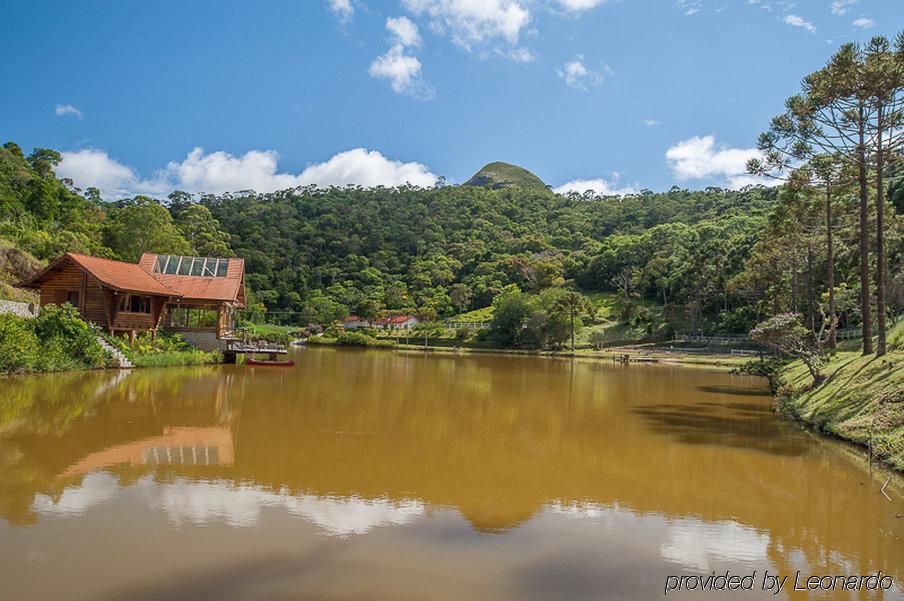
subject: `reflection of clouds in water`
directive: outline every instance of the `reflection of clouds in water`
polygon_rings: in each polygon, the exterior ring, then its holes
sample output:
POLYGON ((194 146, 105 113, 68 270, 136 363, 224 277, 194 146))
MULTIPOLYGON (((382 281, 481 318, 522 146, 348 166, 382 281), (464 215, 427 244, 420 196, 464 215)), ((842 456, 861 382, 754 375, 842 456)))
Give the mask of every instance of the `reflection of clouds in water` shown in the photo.
MULTIPOLYGON (((129 488, 147 499, 151 508, 163 510, 171 521, 177 524, 185 522, 200 524, 223 520, 230 525, 240 527, 255 526, 264 508, 279 509, 318 525, 329 535, 346 536, 365 533, 379 526, 408 524, 426 512, 424 504, 415 500, 393 501, 386 499, 364 499, 357 497, 320 497, 312 495, 292 495, 286 491, 272 492, 260 487, 235 485, 227 482, 199 482, 183 479, 163 484, 154 483, 151 477, 145 477, 129 488)), ((57 501, 46 495, 37 495, 33 504, 34 511, 47 515, 80 515, 93 508, 108 502, 123 491, 113 475, 103 472, 88 474, 80 485, 67 487, 57 501)))
POLYGON ((104 504, 114 497, 118 488, 116 478, 107 473, 100 472, 87 475, 79 486, 67 487, 63 492, 58 501, 54 501, 50 496, 39 494, 35 497, 32 508, 36 512, 44 514, 73 515, 79 515, 96 506, 104 504))
POLYGON ((255 525, 263 508, 278 508, 317 524, 329 534, 340 536, 365 533, 376 527, 384 525, 404 525, 424 514, 425 509, 422 503, 412 500, 396 502, 385 499, 368 500, 356 497, 341 498, 306 495, 295 496, 283 491, 276 493, 257 487, 237 486, 223 482, 197 482, 179 480, 174 483, 160 486, 152 492, 150 500, 152 507, 163 509, 172 521, 179 523, 186 521, 199 524, 222 519, 231 525, 245 527, 255 525))
POLYGON ((769 535, 732 521, 704 522, 694 519, 680 519, 668 523, 668 540, 661 545, 660 552, 662 558, 686 567, 706 572, 722 569, 722 565, 738 562, 753 566, 771 565, 767 554, 769 535))
POLYGON ((562 503, 558 502, 547 506, 550 512, 575 518, 589 520, 611 530, 630 530, 640 536, 642 532, 653 533, 659 541, 659 553, 662 559, 678 564, 686 568, 707 572, 738 564, 754 567, 771 564, 767 552, 770 539, 768 534, 730 520, 708 522, 693 518, 668 519, 658 514, 638 515, 627 509, 615 505, 609 506, 586 502, 562 503))

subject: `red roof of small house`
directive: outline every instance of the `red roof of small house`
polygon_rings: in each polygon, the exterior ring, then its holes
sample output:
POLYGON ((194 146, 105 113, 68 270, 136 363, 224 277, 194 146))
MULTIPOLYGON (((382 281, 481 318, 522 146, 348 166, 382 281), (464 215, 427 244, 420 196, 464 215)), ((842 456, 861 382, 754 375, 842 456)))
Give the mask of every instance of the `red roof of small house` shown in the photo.
POLYGON ((154 273, 154 268, 159 254, 153 253, 144 253, 138 265, 158 281, 178 293, 184 300, 217 301, 232 302, 244 307, 244 260, 239 258, 226 259, 228 264, 225 276, 201 276, 154 273))
POLYGON ((408 315, 399 315, 397 316, 392 316, 387 319, 387 323, 396 324, 403 323, 410 320, 415 317, 408 315))
POLYGON ((413 316, 407 315, 399 315, 395 316, 382 317, 373 321, 374 325, 399 324, 404 323, 409 320, 414 318, 413 316))
POLYGON ((120 291, 138 292, 144 294, 177 298, 182 295, 158 281, 138 265, 124 262, 72 253, 67 253, 49 265, 30 279, 22 284, 22 287, 37 288, 46 280, 48 276, 70 261, 83 269, 105 286, 120 291))

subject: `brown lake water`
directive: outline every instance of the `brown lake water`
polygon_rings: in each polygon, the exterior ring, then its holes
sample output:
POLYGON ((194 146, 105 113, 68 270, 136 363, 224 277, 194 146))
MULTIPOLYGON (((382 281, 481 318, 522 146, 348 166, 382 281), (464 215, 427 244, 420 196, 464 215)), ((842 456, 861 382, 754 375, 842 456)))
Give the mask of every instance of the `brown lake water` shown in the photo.
POLYGON ((763 380, 702 369, 532 357, 312 349, 294 350, 295 369, 226 366, 70 374, 0 379, 0 599, 21 600, 472 600, 647 600, 664 598, 668 576, 756 573, 755 591, 668 593, 677 599, 903 599, 904 592, 904 482, 894 476, 885 496, 878 491, 889 475, 846 445, 813 436, 774 416, 763 380), (798 569, 804 575, 890 573, 895 583, 886 592, 811 594, 789 590, 798 569), (791 577, 779 596, 760 590, 764 571, 791 577))

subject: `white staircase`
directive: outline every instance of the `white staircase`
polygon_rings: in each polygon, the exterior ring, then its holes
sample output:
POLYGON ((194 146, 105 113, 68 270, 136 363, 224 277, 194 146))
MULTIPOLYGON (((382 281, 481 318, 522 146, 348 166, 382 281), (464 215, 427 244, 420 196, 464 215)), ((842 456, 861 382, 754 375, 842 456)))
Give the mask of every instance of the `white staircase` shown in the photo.
POLYGON ((122 351, 107 341, 99 332, 96 336, 101 346, 107 351, 112 354, 121 369, 129 369, 133 367, 132 362, 126 357, 122 351))

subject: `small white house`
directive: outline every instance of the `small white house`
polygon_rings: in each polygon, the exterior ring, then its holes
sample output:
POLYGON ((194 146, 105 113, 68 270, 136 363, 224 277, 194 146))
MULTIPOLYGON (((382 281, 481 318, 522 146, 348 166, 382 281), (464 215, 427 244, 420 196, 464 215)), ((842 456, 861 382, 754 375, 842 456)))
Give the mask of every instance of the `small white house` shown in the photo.
POLYGON ((373 326, 374 327, 387 330, 411 329, 421 322, 416 317, 409 315, 398 315, 378 319, 374 321, 373 326))
POLYGON ((372 324, 369 322, 361 319, 357 316, 352 315, 343 320, 342 324, 345 330, 353 330, 372 327, 372 324))

